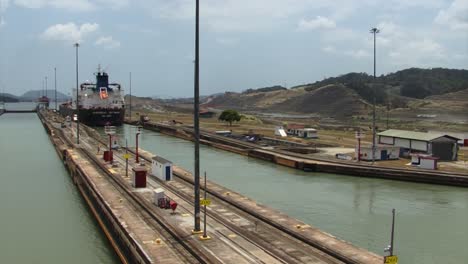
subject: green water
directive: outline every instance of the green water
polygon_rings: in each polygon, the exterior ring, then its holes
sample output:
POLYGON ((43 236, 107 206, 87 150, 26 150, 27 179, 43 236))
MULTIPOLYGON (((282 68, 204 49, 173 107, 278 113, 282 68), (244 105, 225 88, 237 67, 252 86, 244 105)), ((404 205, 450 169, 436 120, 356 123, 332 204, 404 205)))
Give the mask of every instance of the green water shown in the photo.
POLYGON ((23 264, 36 263, 40 264, 85 263, 119 263, 108 243, 70 179, 69 175, 62 164, 47 136, 36 114, 5 114, 0 117, 0 180, 0 263, 23 264))
MULTIPOLYGON (((396 208, 397 212, 396 221, 395 252, 399 257, 399 264, 411 264, 415 263, 428 264, 468 263, 468 224, 468 189, 462 188, 362 178, 348 176, 317 173, 308 173, 295 170, 201 145, 201 172, 206 171, 209 179, 248 196, 254 199, 357 245, 383 255, 383 248, 389 245, 391 216, 391 209, 396 208)), ((193 146, 191 142, 167 136, 154 132, 145 130, 141 136, 140 147, 158 154, 191 171, 193 167, 193 146)), ((126 134, 129 146, 135 146, 134 129, 126 125, 119 132, 120 140, 124 146, 126 134)))

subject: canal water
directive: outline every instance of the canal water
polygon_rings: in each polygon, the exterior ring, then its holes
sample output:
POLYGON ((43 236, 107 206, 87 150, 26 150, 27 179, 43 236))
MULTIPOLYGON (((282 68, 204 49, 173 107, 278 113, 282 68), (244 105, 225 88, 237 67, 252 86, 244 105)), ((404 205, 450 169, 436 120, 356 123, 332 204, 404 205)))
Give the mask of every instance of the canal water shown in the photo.
MULTIPOLYGON (((390 239, 391 211, 394 207, 397 212, 396 219, 395 252, 399 257, 399 264, 413 264, 468 263, 468 196, 468 189, 462 188, 354 177, 349 176, 318 173, 308 173, 201 145, 201 172, 206 171, 209 179, 243 194, 345 240, 382 255, 390 239)), ((193 143, 188 141, 145 130, 141 136, 140 146, 148 151, 159 154, 188 170, 193 171, 193 143)), ((129 146, 135 146, 135 128, 125 125, 118 131, 120 143, 124 146, 126 137, 129 146)))
MULTIPOLYGON (((56 264, 69 263, 119 263, 112 250, 75 187, 48 138, 36 114, 17 114, 9 113, 0 116, 0 166, 1 170, 0 197, 0 263, 28 264, 33 263, 56 264)), ((30 104, 19 104, 16 109, 21 110, 32 109, 30 104)), ((7 108, 12 109, 10 104, 7 108)))

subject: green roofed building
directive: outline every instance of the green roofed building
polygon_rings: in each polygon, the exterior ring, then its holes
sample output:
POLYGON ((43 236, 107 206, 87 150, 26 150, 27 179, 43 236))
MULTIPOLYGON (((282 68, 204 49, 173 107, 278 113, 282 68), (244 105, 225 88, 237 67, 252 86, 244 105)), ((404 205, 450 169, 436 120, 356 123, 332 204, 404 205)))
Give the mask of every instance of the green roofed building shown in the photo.
POLYGON ((457 142, 459 139, 448 135, 437 133, 431 133, 410 131, 391 129, 378 133, 378 143, 400 147, 400 156, 408 156, 412 153, 422 153, 429 154, 442 160, 457 160, 458 147, 457 142))

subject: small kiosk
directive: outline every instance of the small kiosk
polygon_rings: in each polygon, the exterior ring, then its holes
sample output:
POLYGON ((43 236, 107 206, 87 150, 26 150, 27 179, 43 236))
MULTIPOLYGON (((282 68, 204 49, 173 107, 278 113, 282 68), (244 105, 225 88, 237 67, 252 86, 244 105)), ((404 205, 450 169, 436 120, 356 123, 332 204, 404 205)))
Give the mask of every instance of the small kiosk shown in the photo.
POLYGON ((421 167, 419 168, 435 170, 437 169, 437 162, 439 159, 439 158, 431 156, 432 155, 422 154, 411 154, 411 165, 421 167))
POLYGON ((172 180, 172 172, 173 174, 172 166, 172 162, 163 158, 159 156, 156 156, 152 158, 152 174, 160 179, 164 181, 168 181, 172 180))
POLYGON ((134 167, 132 168, 133 174, 132 172, 131 178, 132 186, 136 188, 146 188, 146 183, 147 171, 146 167, 142 166, 140 167, 134 167))

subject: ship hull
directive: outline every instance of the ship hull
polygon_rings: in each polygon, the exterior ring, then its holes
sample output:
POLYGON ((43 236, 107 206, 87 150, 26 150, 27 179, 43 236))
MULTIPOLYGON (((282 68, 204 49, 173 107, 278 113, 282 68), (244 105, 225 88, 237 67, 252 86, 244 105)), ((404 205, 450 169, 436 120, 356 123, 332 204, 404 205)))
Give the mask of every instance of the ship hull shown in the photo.
MULTIPOLYGON (((120 126, 123 124, 125 112, 123 108, 121 109, 110 109, 103 108, 99 109, 80 109, 78 114, 78 118, 80 122, 90 126, 120 126)), ((69 107, 64 106, 60 106, 60 110, 59 111, 62 116, 68 116, 72 117, 78 111, 69 107)))

